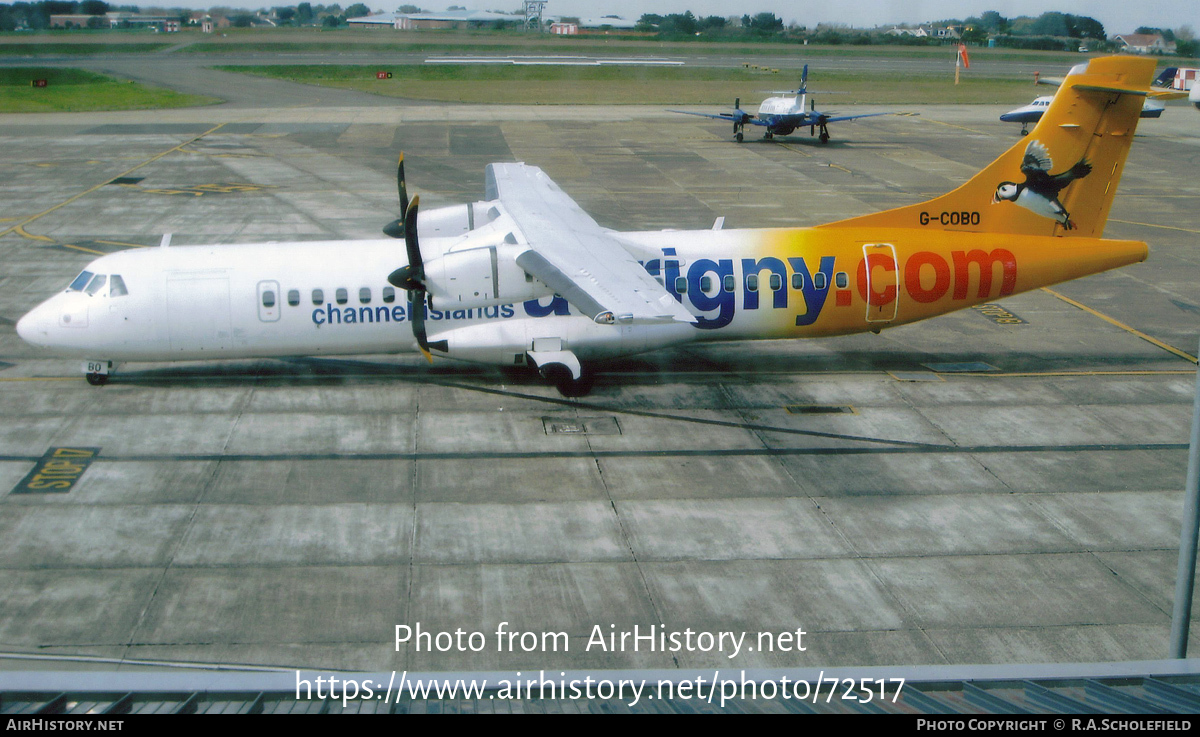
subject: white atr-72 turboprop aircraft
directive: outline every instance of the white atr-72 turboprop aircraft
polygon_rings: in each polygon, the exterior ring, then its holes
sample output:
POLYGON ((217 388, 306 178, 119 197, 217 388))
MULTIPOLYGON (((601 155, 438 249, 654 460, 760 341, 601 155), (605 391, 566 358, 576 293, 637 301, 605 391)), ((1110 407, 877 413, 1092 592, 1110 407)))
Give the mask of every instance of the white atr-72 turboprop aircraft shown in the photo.
POLYGON ((1101 238, 1155 66, 1154 60, 1110 56, 1074 68, 1032 134, 954 191, 933 200, 811 228, 728 230, 676 231, 620 233, 601 227, 537 167, 501 162, 487 166, 485 201, 419 213, 417 198, 408 205, 401 156, 398 179, 404 217, 384 228, 390 239, 157 248, 119 252, 94 260, 65 290, 51 297, 17 322, 22 339, 62 355, 83 358, 90 383, 104 383, 115 362, 389 353, 408 351, 501 365, 532 365, 568 395, 584 394, 590 386, 584 363, 692 341, 812 337, 880 330, 1146 259, 1146 243, 1101 238))

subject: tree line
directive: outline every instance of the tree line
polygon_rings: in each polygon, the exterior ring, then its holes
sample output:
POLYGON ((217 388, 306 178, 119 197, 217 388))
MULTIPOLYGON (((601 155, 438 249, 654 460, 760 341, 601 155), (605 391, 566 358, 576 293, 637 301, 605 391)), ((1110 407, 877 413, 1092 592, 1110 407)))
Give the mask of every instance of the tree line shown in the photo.
MULTIPOLYGON (((834 45, 933 45, 962 42, 974 45, 992 45, 1010 48, 1075 51, 1082 46, 1094 50, 1115 50, 1102 23, 1092 17, 1054 11, 1045 12, 1036 17, 1024 16, 1009 18, 994 10, 962 19, 953 18, 919 25, 928 29, 955 28, 958 36, 917 35, 890 33, 891 28, 858 29, 841 26, 819 25, 812 29, 796 25, 787 25, 772 13, 726 17, 715 16, 697 17, 690 11, 668 15, 643 14, 637 24, 637 31, 655 33, 660 40, 741 40, 754 39, 834 45)), ((1190 28, 1184 26, 1178 32, 1140 27, 1137 32, 1161 32, 1167 41, 1175 41, 1178 55, 1197 56, 1199 50, 1190 28)))
MULTIPOLYGON (((50 28, 50 16, 55 15, 89 15, 94 19, 82 25, 92 28, 109 28, 104 15, 109 12, 141 13, 140 7, 133 5, 111 5, 101 0, 40 0, 35 2, 0 3, 0 31, 14 31, 19 29, 42 30, 50 28)), ((344 9, 338 4, 325 5, 302 2, 297 5, 272 8, 271 14, 275 25, 319 25, 330 27, 345 25, 346 19, 369 15, 372 11, 363 3, 356 3, 344 9)), ((207 12, 214 17, 225 17, 236 27, 250 27, 258 21, 259 15, 245 10, 225 7, 212 7, 207 12)), ((195 11, 174 8, 164 14, 170 16, 176 15, 186 24, 195 11)), ((415 6, 402 6, 402 12, 420 12, 415 6)))

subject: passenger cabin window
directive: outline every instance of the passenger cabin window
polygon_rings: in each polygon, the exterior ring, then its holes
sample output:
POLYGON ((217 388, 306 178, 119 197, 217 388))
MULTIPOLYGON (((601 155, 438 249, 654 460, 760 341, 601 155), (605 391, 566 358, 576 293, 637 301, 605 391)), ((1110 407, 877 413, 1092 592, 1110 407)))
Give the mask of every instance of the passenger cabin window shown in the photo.
POLYGON ((388 286, 383 288, 382 293, 382 301, 386 303, 391 303, 395 301, 395 290, 392 286, 388 286))
POLYGON ((777 291, 781 289, 783 285, 782 282, 782 277, 778 274, 770 274, 769 280, 770 290, 777 291))
POLYGON ((757 291, 758 287, 758 274, 751 274, 746 276, 746 287, 748 291, 753 292, 757 291))
POLYGON ((706 294, 712 290, 712 280, 710 276, 704 275, 700 280, 700 291, 706 294))
POLYGON ((263 290, 262 295, 262 303, 264 307, 270 308, 275 306, 276 302, 276 296, 274 290, 263 290))
POLYGON ((819 272, 813 276, 814 288, 818 290, 824 290, 827 286, 827 278, 825 274, 821 272, 819 272))
POLYGON ((95 295, 103 289, 107 282, 107 275, 95 275, 89 283, 85 290, 88 295, 95 295))
POLYGON ((361 304, 370 304, 372 297, 370 288, 366 287, 362 287, 359 291, 359 300, 361 304))
POLYGON ((287 301, 290 306, 298 306, 300 302, 300 295, 299 290, 292 289, 288 291, 287 296, 287 301))
POLYGON ((843 289, 848 287, 848 276, 846 272, 837 272, 835 275, 835 283, 838 288, 843 288, 843 289))
POLYGON ((316 306, 321 306, 324 302, 323 290, 319 289, 313 289, 312 294, 312 304, 316 306))
POLYGON ((74 279, 68 287, 68 291, 82 291, 94 275, 93 273, 85 270, 74 279))
POLYGON ((347 289, 343 288, 338 288, 335 293, 335 301, 340 305, 345 305, 348 301, 348 293, 347 289))
POLYGON ((792 288, 799 290, 803 289, 804 281, 803 275, 799 273, 794 273, 792 277, 792 288))
POLYGON ((120 275, 112 275, 110 282, 109 297, 128 296, 128 291, 124 282, 120 275))
POLYGON ((736 277, 732 275, 725 275, 723 279, 723 287, 725 292, 733 292, 736 287, 736 277))
POLYGON ((679 294, 685 294, 687 291, 687 278, 682 276, 675 278, 675 291, 679 294))

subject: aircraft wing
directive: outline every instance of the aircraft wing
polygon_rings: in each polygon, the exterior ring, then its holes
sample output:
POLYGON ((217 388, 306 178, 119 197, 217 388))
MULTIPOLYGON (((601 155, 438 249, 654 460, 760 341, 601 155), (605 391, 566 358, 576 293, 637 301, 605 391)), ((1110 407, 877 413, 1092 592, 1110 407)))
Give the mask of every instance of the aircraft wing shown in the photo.
POLYGON ((826 123, 847 121, 862 118, 872 117, 884 115, 891 115, 896 113, 885 112, 881 113, 877 113, 861 114, 845 116, 836 116, 825 118, 824 122, 826 123))
POLYGON ((624 247, 588 215, 539 168, 516 163, 493 163, 486 168, 487 199, 499 199, 504 209, 515 222, 529 249, 517 256, 516 263, 523 269, 552 288, 572 305, 599 323, 631 323, 696 322, 696 318, 638 263, 624 247))
POLYGON ((715 114, 689 111, 675 110, 667 110, 669 112, 692 115, 714 119, 718 119, 734 123, 755 123, 757 119, 742 110, 739 115, 731 112, 715 114))

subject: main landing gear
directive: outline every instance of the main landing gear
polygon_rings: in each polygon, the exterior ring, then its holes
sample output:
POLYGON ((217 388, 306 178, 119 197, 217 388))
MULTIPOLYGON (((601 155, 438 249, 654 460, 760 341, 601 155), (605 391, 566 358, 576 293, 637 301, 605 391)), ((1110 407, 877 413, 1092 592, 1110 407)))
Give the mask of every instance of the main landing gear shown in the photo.
POLYGON ((589 370, 583 370, 578 378, 575 378, 570 368, 562 363, 551 363, 539 368, 539 372, 542 377, 553 383, 561 395, 568 398, 575 398, 585 396, 589 394, 594 384, 594 375, 589 370))
POLYGON ((526 353, 529 364, 537 368, 541 377, 553 383, 564 397, 581 397, 589 393, 593 385, 594 378, 590 371, 586 371, 573 351, 563 350, 561 339, 544 339, 534 340, 535 349, 526 353))

